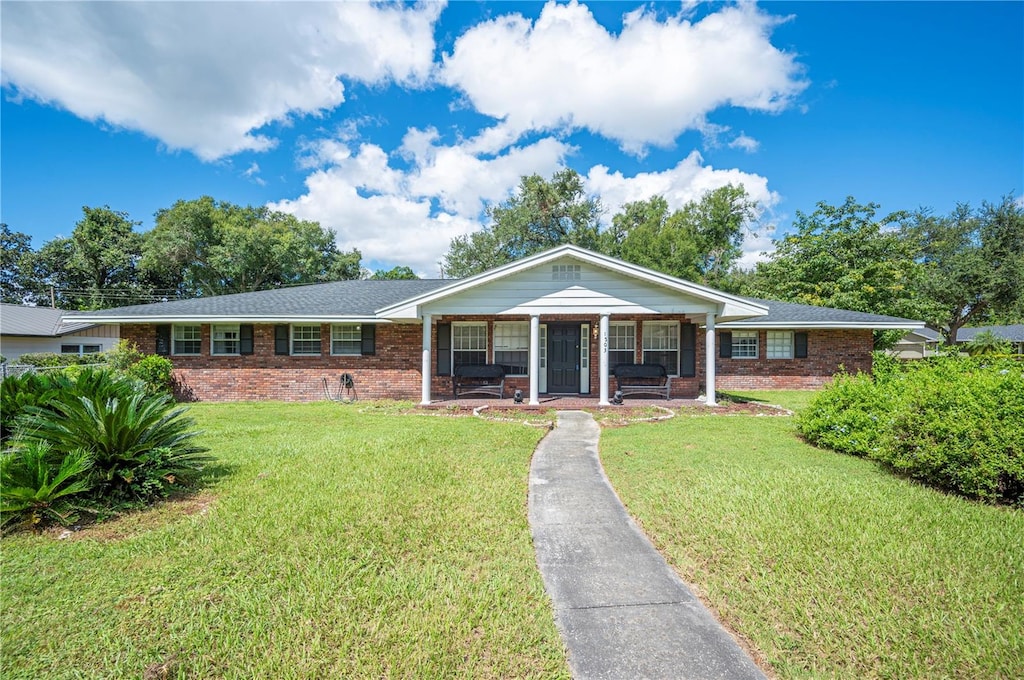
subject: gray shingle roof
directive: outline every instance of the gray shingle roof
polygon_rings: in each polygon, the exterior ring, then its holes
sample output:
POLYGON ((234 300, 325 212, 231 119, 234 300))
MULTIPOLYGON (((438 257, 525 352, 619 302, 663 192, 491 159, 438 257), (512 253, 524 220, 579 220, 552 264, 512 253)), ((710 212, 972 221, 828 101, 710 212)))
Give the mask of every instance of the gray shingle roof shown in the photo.
MULTIPOLYGON (((374 317, 374 311, 455 283, 454 279, 381 281, 371 280, 343 281, 270 290, 116 308, 88 313, 88 318, 100 321, 104 318, 118 319, 137 318, 142 321, 155 316, 163 319, 200 317, 211 319, 286 317, 303 318, 374 317)), ((744 299, 769 307, 769 315, 721 325, 725 327, 805 325, 820 326, 858 324, 862 327, 915 327, 922 322, 895 317, 751 298, 744 299)))
POLYGON ((959 328, 957 335, 957 342, 968 342, 972 340, 979 334, 986 331, 990 332, 997 337, 1012 342, 1024 342, 1024 324, 1017 324, 1015 325, 978 327, 966 328, 959 328))
POLYGON ((846 310, 752 298, 744 298, 750 301, 764 305, 769 309, 768 315, 746 320, 742 320, 721 325, 725 327, 803 325, 834 325, 858 324, 866 327, 870 326, 903 327, 911 328, 921 326, 922 322, 903 318, 846 310))
POLYGON ((91 323, 76 323, 66 316, 68 313, 62 310, 48 307, 37 307, 0 303, 0 334, 10 336, 56 337, 95 326, 91 323))
POLYGON ((372 316, 375 310, 430 291, 453 282, 449 280, 428 279, 424 280, 364 280, 342 281, 285 288, 114 308, 88 313, 88 318, 117 317, 139 317, 140 321, 148 317, 245 317, 286 316, 303 317, 372 316))

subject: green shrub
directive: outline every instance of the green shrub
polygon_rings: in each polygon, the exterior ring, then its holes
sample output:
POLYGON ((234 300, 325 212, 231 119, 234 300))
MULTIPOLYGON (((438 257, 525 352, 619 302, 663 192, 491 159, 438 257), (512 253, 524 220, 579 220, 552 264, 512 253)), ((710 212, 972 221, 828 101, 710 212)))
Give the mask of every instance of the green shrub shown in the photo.
POLYGON ((950 355, 916 362, 896 368, 885 364, 875 378, 841 376, 815 398, 799 418, 799 429, 810 442, 841 452, 871 457, 908 476, 970 497, 1024 505, 1024 366, 1016 362, 988 357, 973 358, 950 355))
POLYGON ((100 364, 106 362, 106 355, 102 353, 80 355, 76 354, 64 354, 52 352, 24 353, 19 358, 17 363, 42 368, 56 368, 66 366, 100 364))
POLYGON ((61 382, 59 374, 27 373, 6 378, 0 384, 0 442, 6 442, 13 436, 18 419, 28 406, 46 407, 49 403, 61 394, 66 385, 61 382))
POLYGON ((54 521, 65 526, 78 519, 77 508, 71 503, 72 497, 83 494, 90 490, 91 484, 87 475, 92 464, 87 454, 81 449, 54 457, 47 442, 37 441, 20 446, 0 455, 0 517, 4 526, 15 525, 37 526, 46 521, 54 521))
POLYGON ((30 406, 18 422, 17 439, 23 442, 47 442, 56 453, 65 455, 77 450, 85 450, 93 461, 90 475, 97 500, 114 506, 125 503, 146 502, 165 495, 174 485, 191 482, 209 459, 202 453, 207 450, 195 443, 194 421, 185 415, 187 408, 176 406, 168 394, 148 394, 139 388, 135 381, 122 378, 108 371, 86 369, 61 397, 50 402, 45 408, 30 406))
POLYGON ((881 429, 891 412, 895 395, 893 391, 880 389, 878 384, 869 374, 859 374, 855 376, 840 374, 829 387, 819 393, 798 417, 800 430, 807 440, 814 444, 844 453, 866 457, 878 448, 881 429))
POLYGON ((135 343, 125 340, 119 340, 111 349, 104 353, 106 363, 112 368, 119 371, 126 371, 132 366, 142 360, 145 355, 140 351, 135 343))
POLYGON ((169 359, 156 355, 148 355, 130 366, 125 372, 128 376, 138 380, 144 384, 146 391, 152 394, 161 393, 170 393, 172 385, 172 376, 173 364, 169 359))

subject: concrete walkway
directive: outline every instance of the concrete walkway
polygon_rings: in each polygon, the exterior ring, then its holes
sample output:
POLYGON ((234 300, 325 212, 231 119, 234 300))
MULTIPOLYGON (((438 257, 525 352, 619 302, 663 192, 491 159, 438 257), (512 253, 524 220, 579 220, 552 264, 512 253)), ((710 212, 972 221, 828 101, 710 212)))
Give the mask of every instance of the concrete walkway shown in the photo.
POLYGON ((597 455, 599 427, 589 414, 579 411, 559 411, 557 427, 540 443, 532 462, 529 484, 529 516, 538 563, 547 591, 553 601, 557 623, 567 647, 572 675, 579 680, 618 678, 633 680, 641 678, 745 679, 766 677, 672 570, 630 518, 606 478, 597 455))

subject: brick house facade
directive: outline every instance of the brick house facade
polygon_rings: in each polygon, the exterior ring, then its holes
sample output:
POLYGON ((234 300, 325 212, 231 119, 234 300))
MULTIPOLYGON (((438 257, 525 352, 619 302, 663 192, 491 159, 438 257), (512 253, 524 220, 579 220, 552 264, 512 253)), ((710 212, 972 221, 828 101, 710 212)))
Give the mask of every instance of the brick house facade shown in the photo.
MULTIPOLYGON (((374 355, 332 356, 328 342, 323 344, 320 356, 275 355, 274 324, 255 324, 253 354, 244 356, 212 356, 210 350, 210 324, 202 324, 200 356, 169 356, 174 365, 174 375, 184 397, 201 401, 313 401, 325 399, 323 381, 326 377, 331 393, 337 392, 339 375, 346 372, 354 378, 356 393, 360 398, 418 399, 421 388, 420 326, 413 324, 390 324, 378 326, 374 355)), ((765 360, 763 348, 759 359, 717 358, 716 363, 718 389, 806 389, 824 386, 841 369, 851 373, 871 371, 872 332, 868 330, 816 330, 808 332, 808 358, 765 360)), ((704 348, 697 346, 696 377, 673 377, 671 393, 674 398, 693 398, 704 392, 704 348)), ((120 336, 148 353, 156 352, 156 324, 123 324, 120 336)), ((492 338, 494 318, 454 316, 441 318, 434 323, 431 366, 437 368, 437 323, 486 320, 492 338)), ((589 395, 596 397, 599 366, 597 342, 590 342, 589 395)), ((451 394, 451 378, 432 374, 432 393, 443 398, 451 394)), ((578 321, 589 325, 592 333, 598 326, 598 318, 562 315, 544 321, 578 321)), ((505 382, 509 397, 515 389, 528 390, 528 377, 511 377, 505 382)), ((321 324, 322 337, 330 337, 330 324, 321 324)), ((764 348, 766 331, 760 331, 760 347, 764 348)), ((642 322, 645 317, 635 316, 624 321, 642 322)), ((640 329, 637 346, 643 346, 640 329)))
POLYGON ((851 373, 871 370, 872 330, 887 328, 920 328, 919 321, 733 296, 572 246, 563 246, 463 280, 349 281, 81 313, 81 320, 120 325, 121 336, 145 351, 169 356, 183 397, 210 401, 261 400, 311 401, 325 398, 324 381, 337 394, 342 373, 352 375, 358 398, 418 399, 424 404, 451 397, 451 367, 460 362, 507 365, 506 396, 518 388, 535 404, 540 394, 581 394, 607 404, 614 389, 615 363, 656 363, 667 366, 674 398, 692 398, 704 393, 712 403, 716 389, 795 389, 820 387, 842 368, 851 373))

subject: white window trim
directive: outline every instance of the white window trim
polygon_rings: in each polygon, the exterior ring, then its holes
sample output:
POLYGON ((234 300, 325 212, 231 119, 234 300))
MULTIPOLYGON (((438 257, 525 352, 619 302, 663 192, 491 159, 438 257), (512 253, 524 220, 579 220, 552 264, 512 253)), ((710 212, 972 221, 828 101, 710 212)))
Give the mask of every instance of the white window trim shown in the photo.
MULTIPOLYGON (((332 324, 330 336, 330 352, 331 356, 362 356, 362 324, 332 324), (355 328, 358 336, 355 341, 357 345, 356 351, 340 352, 334 352, 335 335, 335 331, 343 328, 355 328)), ((350 339, 338 339, 339 342, 354 342, 350 339)))
POLYGON ((738 360, 758 360, 760 356, 760 340, 758 331, 732 331, 732 337, 731 358, 738 360), (752 337, 754 341, 754 356, 737 356, 735 342, 738 335, 745 337, 752 337))
POLYGON ((791 360, 795 358, 795 335, 794 331, 776 331, 770 330, 766 332, 766 359, 771 360, 791 360), (788 335, 789 342, 788 347, 788 356, 772 356, 772 345, 771 338, 772 334, 784 334, 788 335))
MULTIPOLYGON (((200 324, 172 324, 171 341, 171 356, 201 356, 201 342, 202 328, 200 324), (177 340, 176 335, 176 330, 179 328, 195 328, 199 329, 199 336, 198 340, 199 344, 199 349, 195 352, 182 352, 176 351, 176 344, 177 340)), ((195 340, 181 340, 181 342, 195 342, 195 340)))
POLYGON ((103 345, 95 343, 61 343, 61 354, 84 356, 91 354, 101 353, 103 350, 103 345), (64 352, 64 347, 76 347, 77 349, 73 352, 64 352), (96 347, 97 349, 92 352, 85 352, 85 347, 96 347))
POLYGON ((455 360, 456 352, 475 352, 481 350, 457 350, 455 346, 455 328, 475 326, 482 326, 484 330, 484 347, 485 363, 492 361, 493 357, 491 349, 490 334, 488 331, 488 325, 486 321, 474 321, 472 322, 453 322, 452 325, 451 348, 450 347, 451 359, 450 365, 454 371, 455 365, 455 360))
POLYGON ((652 320, 652 321, 642 321, 643 335, 641 343, 641 362, 646 363, 646 352, 674 351, 676 355, 676 362, 674 367, 665 367, 669 377, 678 377, 680 372, 681 352, 681 333, 679 321, 662 321, 652 320), (676 347, 672 350, 647 349, 644 345, 648 336, 646 332, 646 328, 655 326, 674 326, 676 329, 676 347))
POLYGON ((529 377, 529 347, 530 325, 530 321, 497 321, 493 323, 494 328, 493 332, 494 338, 489 344, 489 355, 495 364, 497 364, 496 353, 499 351, 525 351, 527 354, 527 365, 526 369, 523 373, 507 374, 506 377, 529 377), (526 344, 523 349, 509 350, 499 350, 497 346, 497 338, 499 334, 499 329, 503 326, 520 326, 525 327, 526 332, 525 334, 526 344))
MULTIPOLYGON (((323 345, 323 336, 321 324, 291 324, 289 327, 289 351, 291 356, 308 357, 316 357, 322 355, 323 345), (310 328, 314 327, 319 329, 320 352, 295 352, 295 329, 299 327, 306 328, 310 328)), ((304 342, 308 340, 298 340, 304 342)))
POLYGON ((240 332, 240 324, 211 324, 210 333, 210 350, 211 356, 240 356, 241 343, 240 332), (217 342, 216 335, 218 328, 223 329, 233 329, 236 336, 234 341, 240 350, 236 352, 217 352, 216 349, 217 342))
MULTIPOLYGON (((618 352, 631 351, 632 355, 630 363, 636 363, 636 351, 637 347, 636 338, 636 321, 611 321, 609 324, 609 336, 612 336, 612 329, 619 327, 628 327, 631 329, 632 341, 632 348, 628 349, 623 349, 611 348, 609 344, 608 353, 618 352)), ((614 369, 613 363, 609 360, 609 371, 614 369)))

